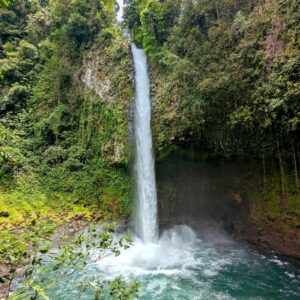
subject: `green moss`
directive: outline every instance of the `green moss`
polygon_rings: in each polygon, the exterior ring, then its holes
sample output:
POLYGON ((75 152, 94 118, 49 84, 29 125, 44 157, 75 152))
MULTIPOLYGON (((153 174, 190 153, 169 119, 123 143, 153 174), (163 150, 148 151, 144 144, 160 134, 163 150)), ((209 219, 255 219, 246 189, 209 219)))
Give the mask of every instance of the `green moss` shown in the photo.
POLYGON ((261 177, 257 173, 256 178, 251 178, 246 182, 239 183, 240 185, 245 187, 245 192, 250 202, 251 214, 251 218, 258 220, 265 220, 265 219, 274 221, 279 220, 288 222, 292 225, 298 224, 300 217, 300 194, 295 191, 293 176, 289 176, 286 174, 285 182, 286 188, 285 195, 282 197, 281 186, 281 179, 277 172, 273 172, 267 175, 267 185, 264 189, 262 184, 256 179, 261 177))
POLYGON ((298 214, 300 218, 300 195, 299 193, 297 194, 291 195, 288 200, 288 210, 293 213, 298 214))
POLYGON ((67 194, 55 194, 49 195, 38 192, 27 194, 29 193, 18 191, 8 191, 0 190, 0 212, 6 212, 10 215, 7 217, 0 217, 0 227, 6 227, 6 228, 26 225, 32 222, 32 220, 51 218, 58 225, 71 219, 78 214, 88 219, 97 213, 96 207, 97 203, 95 201, 89 205, 85 205, 87 201, 78 201, 73 195, 67 194))
POLYGON ((281 213, 278 195, 277 196, 276 192, 271 192, 273 193, 269 193, 263 207, 265 212, 265 216, 270 219, 273 220, 279 219, 281 217, 281 213))

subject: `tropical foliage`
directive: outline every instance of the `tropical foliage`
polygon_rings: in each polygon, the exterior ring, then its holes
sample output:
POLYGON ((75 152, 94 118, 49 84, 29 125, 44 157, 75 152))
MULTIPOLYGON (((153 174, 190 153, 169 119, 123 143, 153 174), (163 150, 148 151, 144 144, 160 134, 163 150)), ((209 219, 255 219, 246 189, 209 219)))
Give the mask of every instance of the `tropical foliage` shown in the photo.
MULTIPOLYGON (((75 256, 80 259, 80 265, 85 264, 89 256, 77 251, 81 243, 87 243, 86 238, 79 243, 76 238, 71 245, 61 244, 63 254, 51 254, 51 260, 61 260, 59 268, 45 272, 45 263, 40 256, 46 254, 42 245, 49 243, 55 230, 59 227, 78 222, 80 228, 95 220, 111 220, 128 215, 131 209, 130 196, 130 181, 127 169, 127 163, 130 155, 128 136, 128 115, 132 93, 132 86, 127 73, 130 68, 128 48, 119 28, 115 25, 115 2, 111 0, 66 0, 40 1, 39 0, 0 1, 0 232, 0 270, 6 277, 0 276, 0 299, 3 292, 8 296, 15 281, 20 281, 20 274, 25 278, 13 298, 47 298, 47 288, 42 282, 53 271, 59 274, 66 265, 75 265, 75 256), (27 268, 26 273, 18 273, 25 264, 27 268)), ((87 282, 82 282, 82 286, 90 292, 95 286, 94 298, 98 299, 104 285, 117 299, 129 299, 138 288, 134 283, 130 288, 121 278, 113 282, 98 281, 99 284, 89 286, 87 282)))
POLYGON ((0 172, 2 185, 14 187, 17 174, 24 173, 24 168, 36 174, 44 188, 57 191, 75 193, 84 197, 98 197, 106 192, 127 201, 129 183, 126 173, 126 165, 129 155, 129 145, 127 136, 128 124, 128 114, 132 90, 127 74, 129 67, 128 50, 120 32, 114 26, 114 1, 36 1, 25 1, 19 0, 0 11, 0 133, 3 138, 0 143, 1 163, 0 172), (107 78, 102 87, 99 83, 103 77, 107 78))
POLYGON ((150 56, 153 73, 154 96, 156 103, 156 113, 154 125, 159 147, 167 147, 175 141, 179 143, 184 140, 203 145, 218 155, 232 156, 239 155, 260 157, 264 154, 270 156, 277 156, 278 146, 292 153, 293 144, 297 149, 299 142, 299 59, 299 26, 297 21, 300 13, 298 1, 234 1, 230 0, 220 1, 185 1, 131 0, 131 5, 127 12, 127 22, 137 43, 143 46, 150 56))
POLYGON ((182 147, 192 150, 194 157, 217 159, 232 159, 253 160, 259 163, 259 185, 251 188, 259 191, 258 196, 249 196, 260 200, 254 207, 263 207, 259 217, 264 218, 277 212, 275 217, 285 219, 299 219, 299 204, 300 130, 300 96, 299 91, 300 67, 300 29, 299 24, 300 8, 299 1, 255 0, 240 1, 236 0, 129 0, 130 5, 126 13, 126 21, 135 42, 144 48, 148 54, 151 71, 154 107, 153 128, 157 155, 162 159, 171 151, 182 147), (287 218, 291 211, 294 215, 287 218))

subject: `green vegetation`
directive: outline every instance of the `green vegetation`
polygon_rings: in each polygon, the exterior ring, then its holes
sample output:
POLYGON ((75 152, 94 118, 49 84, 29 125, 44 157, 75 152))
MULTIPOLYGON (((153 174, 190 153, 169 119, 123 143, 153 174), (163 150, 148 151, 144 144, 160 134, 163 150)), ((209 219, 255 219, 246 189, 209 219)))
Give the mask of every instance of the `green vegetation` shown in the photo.
MULTIPOLYGON (((238 1, 233 0, 215 1, 200 0, 196 1, 170 0, 131 0, 126 15, 126 20, 136 43, 144 47, 149 57, 152 79, 154 106, 153 130, 158 156, 163 157, 175 147, 192 147, 197 156, 216 158, 229 158, 256 159, 261 165, 261 181, 271 189, 272 197, 284 199, 282 206, 296 207, 294 199, 299 199, 300 132, 299 55, 300 33, 299 21, 300 9, 298 1, 294 0, 290 1, 258 1, 254 0, 238 1), (267 179, 269 173, 275 169, 275 174, 279 174, 279 187, 274 188, 267 179)), ((269 207, 274 215, 279 213, 272 200, 269 207)), ((260 193, 260 200, 265 196, 260 193)))
POLYGON ((175 142, 198 143, 216 155, 231 156, 261 157, 263 153, 271 157, 277 155, 278 147, 292 154, 292 143, 297 147, 299 140, 299 59, 298 55, 299 35, 299 26, 297 21, 300 13, 297 1, 236 1, 229 0, 221 1, 182 1, 132 0, 127 15, 127 22, 137 42, 145 48, 149 55, 153 74, 154 97, 157 105, 154 126, 159 149, 166 147, 175 142))
POLYGON ((130 182, 127 173, 127 163, 130 155, 128 137, 128 113, 132 96, 132 86, 127 74, 130 67, 128 48, 122 37, 121 31, 114 26, 114 1, 27 1, 19 0, 0 11, 0 136, 0 169, 2 198, 7 197, 8 191, 26 191, 26 199, 31 198, 26 187, 30 187, 33 203, 38 197, 41 202, 53 192, 102 203, 104 198, 111 197, 122 215, 130 210, 129 198, 130 182), (40 192, 41 197, 36 196, 40 192))
MULTIPOLYGON (((79 219, 84 223, 97 219, 107 220, 127 216, 131 210, 131 184, 128 167, 131 151, 128 137, 129 113, 134 90, 129 74, 132 70, 130 50, 115 19, 115 0, 0 0, 0 254, 0 266, 9 264, 3 254, 12 250, 11 266, 15 275, 17 268, 32 260, 31 252, 39 251, 44 236, 49 236, 62 225, 79 219), (27 243, 32 249, 27 255, 24 248, 27 243)), ((154 106, 153 131, 158 158, 162 158, 181 147, 202 158, 256 160, 260 165, 260 172, 254 183, 249 179, 249 185, 242 183, 252 201, 252 218, 273 220, 287 220, 293 225, 299 225, 300 213, 300 183, 299 179, 300 153, 300 21, 300 6, 297 0, 159 0, 129 0, 125 21, 135 42, 145 49, 149 58, 154 106)), ((121 279, 110 285, 111 291, 121 299, 130 298, 131 291, 135 294, 136 284, 128 291, 121 279)), ((26 285, 26 292, 31 297, 42 296, 43 289, 38 283, 33 291, 31 283, 26 285)))
MULTIPOLYGON (((133 93, 132 84, 128 75, 130 68, 130 57, 127 43, 123 39, 121 31, 115 24, 115 2, 111 0, 72 0, 35 1, 16 0, 0 2, 0 232, 0 273, 10 265, 12 272, 8 272, 15 277, 20 267, 33 261, 33 257, 42 243, 49 242, 53 233, 63 227, 75 226, 78 231, 94 220, 113 220, 128 215, 131 210, 130 194, 131 186, 127 165, 130 155, 128 136, 128 115, 133 93)), ((129 299, 136 288, 135 284, 130 291, 122 280, 110 282, 112 293, 119 299, 129 299)), ((44 287, 37 283, 25 282, 26 297, 23 291, 20 297, 36 299, 44 294, 44 287)), ((0 299, 4 287, 10 289, 10 277, 0 281, 0 299)), ((34 280, 43 280, 43 275, 39 274, 34 280)))
POLYGON ((0 6, 8 6, 11 2, 12 1, 6 0, 0 0, 0 6))
MULTIPOLYGON (((7 243, 1 245, 0 251, 0 255, 4 257, 4 261, 6 269, 0 277, 0 281, 4 286, 6 290, 5 299, 50 299, 51 289, 62 280, 71 280, 74 273, 82 271, 94 262, 99 260, 108 255, 112 255, 119 256, 121 250, 129 248, 132 244, 130 237, 126 237, 117 241, 113 238, 114 229, 112 225, 107 225, 104 230, 99 231, 96 226, 90 226, 88 230, 88 234, 82 233, 71 239, 71 244, 69 238, 65 240, 61 238, 58 245, 49 240, 49 235, 53 232, 52 228, 40 222, 31 222, 29 230, 26 235, 11 239, 11 235, 6 235, 7 243), (9 296, 9 292, 13 283, 21 275, 17 273, 22 271, 23 279, 19 283, 16 291, 9 296), (27 266, 21 270, 17 269, 25 264, 27 266), (93 259, 91 259, 91 252, 93 252, 93 259)), ((120 277, 109 281, 99 280, 90 276, 87 278, 76 280, 77 285, 81 287, 78 292, 79 297, 81 292, 89 293, 91 299, 99 299, 103 296, 112 299, 133 299, 138 295, 139 289, 139 285, 137 282, 127 283, 120 277)))

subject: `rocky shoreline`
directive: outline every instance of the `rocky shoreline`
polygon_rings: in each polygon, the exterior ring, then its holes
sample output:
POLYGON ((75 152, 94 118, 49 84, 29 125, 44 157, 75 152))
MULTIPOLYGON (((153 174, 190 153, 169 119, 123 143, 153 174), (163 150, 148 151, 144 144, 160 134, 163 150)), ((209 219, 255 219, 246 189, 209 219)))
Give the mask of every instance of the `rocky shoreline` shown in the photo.
POLYGON ((272 250, 277 253, 299 259, 300 261, 300 227, 295 227, 281 221, 255 220, 249 218, 237 220, 229 224, 229 227, 234 236, 247 241, 254 245, 267 250, 272 250))

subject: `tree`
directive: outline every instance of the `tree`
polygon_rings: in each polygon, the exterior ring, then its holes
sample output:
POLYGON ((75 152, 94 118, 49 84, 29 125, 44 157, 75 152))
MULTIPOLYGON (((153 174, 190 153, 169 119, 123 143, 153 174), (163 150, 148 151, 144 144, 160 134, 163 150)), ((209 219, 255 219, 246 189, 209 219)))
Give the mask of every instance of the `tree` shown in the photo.
POLYGON ((0 0, 0 6, 7 6, 12 2, 10 0, 0 0))
MULTIPOLYGON (((115 241, 113 236, 114 230, 112 225, 105 226, 104 230, 99 230, 94 226, 90 226, 89 230, 70 240, 62 237, 59 246, 52 247, 51 239, 45 237, 52 233, 52 228, 47 227, 41 222, 33 221, 30 226, 31 233, 27 236, 22 236, 15 240, 9 235, 5 234, 6 243, 0 247, 0 257, 5 259, 2 262, 8 270, 7 274, 1 275, 0 279, 0 283, 4 283, 6 288, 6 295, 5 299, 50 299, 48 295, 49 290, 62 281, 71 277, 74 273, 83 272, 88 266, 108 255, 120 256, 120 251, 128 249, 132 244, 130 237, 126 237, 115 241), (11 291, 14 281, 19 281, 16 290, 11 291), (22 266, 21 279, 19 273, 22 266)), ((133 299, 139 294, 139 283, 135 281, 128 283, 120 277, 113 280, 107 280, 96 278, 90 275, 81 282, 76 281, 79 287, 78 294, 88 291, 94 294, 94 299, 100 299, 108 293, 112 299, 128 300, 133 299)))

